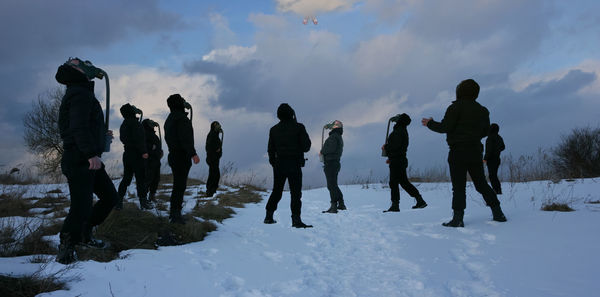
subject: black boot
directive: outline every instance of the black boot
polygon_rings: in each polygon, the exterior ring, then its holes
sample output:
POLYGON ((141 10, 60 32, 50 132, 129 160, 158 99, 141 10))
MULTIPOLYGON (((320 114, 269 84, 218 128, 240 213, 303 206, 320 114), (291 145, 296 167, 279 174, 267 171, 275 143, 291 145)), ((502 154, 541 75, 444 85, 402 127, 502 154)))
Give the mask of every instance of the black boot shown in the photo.
POLYGON ((392 201, 392 205, 390 206, 388 210, 382 212, 398 212, 400 211, 399 206, 399 201, 392 201))
POLYGON ((464 227, 463 217, 464 215, 464 211, 462 210, 454 210, 454 212, 452 220, 446 223, 444 223, 441 225, 448 227, 464 227))
POLYGON ((411 208, 413 209, 425 208, 427 205, 427 203, 423 200, 422 196, 418 195, 420 196, 415 197, 416 201, 416 205, 415 205, 411 208))
POLYGON ((155 193, 149 193, 148 200, 153 203, 154 201, 155 203, 155 193))
POLYGON ((314 227, 312 225, 308 225, 302 222, 300 215, 292 215, 292 227, 299 228, 310 228, 314 227))
POLYGON ((154 208, 154 206, 152 202, 146 198, 140 198, 140 208, 143 210, 149 210, 154 208))
POLYGON ((343 200, 339 200, 341 201, 338 201, 337 206, 337 210, 347 210, 347 209, 343 200))
POLYGON ((119 195, 117 202, 114 207, 115 210, 122 210, 123 208, 123 203, 124 197, 120 196, 119 195))
POLYGON ((182 215, 180 214, 182 213, 172 213, 169 217, 169 222, 173 224, 179 224, 183 225, 187 222, 186 221, 182 215))
POLYGON ((277 223, 273 218, 274 211, 270 211, 268 210, 267 209, 265 218, 263 222, 266 224, 273 224, 277 223))
POLYGON ((496 205, 498 206, 491 207, 492 212, 493 216, 493 220, 499 222, 506 222, 507 220, 501 209, 500 205, 496 205))
POLYGON ((338 209, 337 204, 336 202, 332 202, 329 209, 321 212, 324 213, 335 213, 339 212, 336 210, 338 209))
POLYGON ((56 259, 57 262, 67 265, 77 261, 77 255, 75 249, 75 243, 71 239, 70 234, 66 233, 60 233, 60 242, 56 259))
POLYGON ((90 226, 86 224, 83 229, 83 240, 81 244, 83 246, 98 249, 105 249, 109 247, 108 243, 102 240, 95 238, 93 234, 93 228, 90 226))

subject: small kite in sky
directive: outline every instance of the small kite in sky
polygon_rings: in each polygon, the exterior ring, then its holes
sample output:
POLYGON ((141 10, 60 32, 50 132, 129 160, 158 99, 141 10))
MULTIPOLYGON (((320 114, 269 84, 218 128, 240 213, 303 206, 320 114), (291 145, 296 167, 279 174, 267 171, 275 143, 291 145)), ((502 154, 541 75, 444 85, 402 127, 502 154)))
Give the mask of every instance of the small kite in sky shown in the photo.
POLYGON ((316 25, 318 24, 318 22, 317 18, 313 16, 312 17, 308 17, 308 16, 303 19, 303 23, 305 26, 308 22, 309 18, 312 19, 313 24, 316 25))

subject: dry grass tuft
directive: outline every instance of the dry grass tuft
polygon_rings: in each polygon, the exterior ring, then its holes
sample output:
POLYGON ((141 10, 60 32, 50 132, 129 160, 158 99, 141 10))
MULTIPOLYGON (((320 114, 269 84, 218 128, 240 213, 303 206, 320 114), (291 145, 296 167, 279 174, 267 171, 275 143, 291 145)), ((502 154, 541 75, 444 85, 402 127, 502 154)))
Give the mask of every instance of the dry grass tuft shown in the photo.
POLYGON ((235 212, 234 210, 228 207, 225 207, 219 204, 215 204, 210 201, 204 202, 198 201, 198 202, 192 211, 192 216, 200 217, 206 220, 215 220, 221 222, 226 219, 231 217, 235 212))
POLYGON ((541 210, 546 211, 552 211, 569 212, 574 211, 568 204, 562 203, 553 203, 549 204, 543 204, 541 210))
POLYGON ((44 278, 33 275, 30 276, 16 277, 0 275, 0 296, 24 296, 35 296, 42 293, 66 289, 66 286, 64 282, 60 281, 55 277, 48 277, 44 278))

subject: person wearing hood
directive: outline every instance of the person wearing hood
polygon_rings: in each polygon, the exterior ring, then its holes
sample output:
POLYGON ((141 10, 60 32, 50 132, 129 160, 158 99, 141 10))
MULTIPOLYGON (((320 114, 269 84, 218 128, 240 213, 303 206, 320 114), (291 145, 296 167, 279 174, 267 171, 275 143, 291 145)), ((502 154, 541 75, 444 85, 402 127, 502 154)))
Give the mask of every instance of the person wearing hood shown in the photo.
POLYGON ((422 124, 433 131, 446 134, 446 140, 450 148, 448 158, 453 195, 452 201, 453 215, 452 220, 442 225, 449 227, 464 227, 463 217, 466 206, 466 176, 468 172, 478 193, 482 195, 487 205, 491 208, 494 221, 503 222, 507 220, 501 209, 500 204, 495 192, 488 184, 485 177, 483 166, 483 146, 480 140, 487 136, 490 128, 489 111, 483 106, 476 102, 480 88, 478 84, 472 79, 467 79, 458 84, 456 88, 456 100, 447 109, 441 122, 434 121, 433 118, 422 118, 422 124))
POLYGON ((209 173, 208 178, 206 184, 206 197, 212 197, 217 191, 220 178, 219 162, 222 155, 222 142, 218 134, 222 132, 222 129, 220 123, 216 121, 211 123, 210 130, 208 134, 206 139, 205 148, 207 156, 206 158, 206 162, 209 167, 209 173))
POLYGON ((118 188, 119 200, 115 208, 119 210, 123 208, 123 199, 127 192, 127 188, 131 184, 134 174, 136 179, 136 187, 141 209, 152 209, 154 205, 147 199, 147 192, 148 188, 146 184, 146 163, 149 156, 146 148, 146 144, 144 128, 135 115, 140 112, 136 108, 128 103, 119 108, 124 119, 120 127, 120 139, 124 146, 124 150, 122 159, 123 163, 124 171, 123 177, 118 188))
POLYGON ((168 163, 172 170, 173 176, 173 186, 170 201, 170 214, 169 218, 171 223, 185 224, 185 221, 181 213, 184 193, 186 189, 189 171, 193 163, 198 164, 200 160, 194 147, 194 143, 193 126, 185 111, 186 100, 179 94, 173 94, 168 97, 167 102, 170 112, 164 124, 165 140, 169 150, 168 163))
POLYGON ((301 168, 305 164, 304 154, 310 150, 311 142, 309 137, 303 124, 297 122, 295 112, 287 103, 283 103, 278 107, 277 114, 280 122, 272 127, 269 132, 268 147, 269 162, 273 168, 274 178, 273 190, 266 205, 266 216, 264 220, 264 224, 272 224, 277 222, 273 218, 274 213, 281 198, 285 183, 287 178, 289 185, 291 198, 290 209, 291 207, 292 226, 296 228, 308 228, 313 226, 302 223, 301 216, 301 204, 302 172, 301 168))
POLYGON ((163 155, 161 139, 156 135, 154 127, 159 126, 153 121, 149 119, 145 119, 141 122, 145 133, 145 144, 148 155, 146 171, 146 178, 148 189, 148 201, 153 202, 158 186, 160 179, 160 171, 161 163, 160 161, 163 155))
POLYGON ((485 149, 485 154, 482 162, 487 163, 489 179, 493 189, 498 195, 502 194, 501 185, 497 175, 501 160, 500 161, 500 156, 501 152, 505 149, 505 145, 503 139, 499 134, 499 128, 498 124, 494 123, 490 125, 490 129, 489 134, 486 140, 485 149))
POLYGON ((116 204, 118 195, 113 183, 107 174, 101 156, 105 148, 107 138, 112 139, 112 132, 105 127, 101 105, 94 95, 94 85, 93 78, 103 76, 101 70, 95 67, 88 61, 83 61, 77 58, 72 58, 58 68, 55 78, 60 83, 66 86, 66 91, 61 101, 58 123, 64 150, 61 162, 61 170, 67 179, 71 201, 69 212, 64 221, 60 234, 60 242, 56 261, 66 265, 77 260, 75 245, 82 245, 97 248, 105 248, 108 244, 93 237, 92 228, 102 223, 116 204), (99 199, 94 205, 94 193, 99 199))
POLYGON ((336 213, 340 210, 347 210, 343 198, 343 194, 340 189, 337 182, 339 172, 341 168, 340 160, 343 150, 343 145, 344 145, 342 137, 343 131, 343 123, 337 119, 333 123, 332 129, 329 133, 329 136, 324 143, 320 153, 322 156, 324 164, 324 171, 327 183, 327 188, 330 194, 330 208, 322 212, 325 213, 336 213))
POLYGON ((409 137, 407 127, 411 122, 411 118, 405 113, 402 113, 394 125, 392 133, 388 136, 387 143, 382 148, 387 152, 389 168, 390 172, 389 177, 389 184, 391 191, 391 198, 392 204, 386 212, 400 212, 399 205, 400 198, 399 185, 412 197, 416 199, 416 203, 412 208, 414 209, 425 208, 427 204, 422 197, 418 190, 408 179, 406 171, 408 165, 408 161, 406 155, 409 142, 409 137))

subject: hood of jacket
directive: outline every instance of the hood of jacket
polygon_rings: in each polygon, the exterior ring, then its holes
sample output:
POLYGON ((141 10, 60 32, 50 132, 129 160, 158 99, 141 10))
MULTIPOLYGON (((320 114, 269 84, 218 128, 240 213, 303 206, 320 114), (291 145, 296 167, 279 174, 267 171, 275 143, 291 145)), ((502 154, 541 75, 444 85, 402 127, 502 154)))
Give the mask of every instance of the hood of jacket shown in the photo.
POLYGON ((456 88, 456 99, 459 100, 476 100, 478 96, 480 90, 480 86, 472 79, 467 79, 458 84, 456 88))
POLYGON ((133 106, 128 103, 121 106, 120 111, 121 115, 126 119, 135 118, 136 116, 136 110, 133 106))
POLYGON ((55 75, 55 79, 61 84, 69 86, 70 85, 79 84, 83 84, 94 83, 87 79, 85 74, 74 68, 68 65, 64 64, 59 66, 55 75))
POLYGON ((342 135, 343 133, 343 128, 336 128, 332 129, 329 133, 329 135, 336 134, 342 135))
POLYGON ((490 125, 489 135, 497 135, 499 132, 499 126, 495 123, 494 123, 490 125))
POLYGON ((185 106, 185 99, 179 94, 174 94, 169 96, 167 100, 167 104, 171 111, 171 112, 176 111, 180 111, 184 112, 185 106))
POLYGON ((282 121, 286 120, 290 120, 295 118, 295 112, 287 103, 283 103, 278 107, 277 114, 278 119, 282 120, 282 121))

